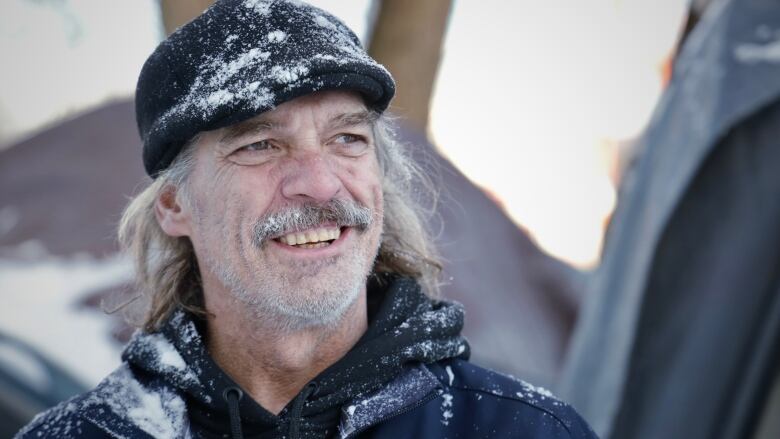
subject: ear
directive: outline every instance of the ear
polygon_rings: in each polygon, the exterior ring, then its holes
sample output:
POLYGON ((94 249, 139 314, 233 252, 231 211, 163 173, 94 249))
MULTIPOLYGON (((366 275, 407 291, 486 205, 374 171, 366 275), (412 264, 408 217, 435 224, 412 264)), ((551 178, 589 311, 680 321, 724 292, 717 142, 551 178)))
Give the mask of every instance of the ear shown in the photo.
POLYGON ((165 233, 172 237, 191 236, 191 218, 189 210, 185 204, 180 199, 180 195, 175 186, 168 185, 161 193, 155 201, 155 212, 156 218, 160 226, 165 233))

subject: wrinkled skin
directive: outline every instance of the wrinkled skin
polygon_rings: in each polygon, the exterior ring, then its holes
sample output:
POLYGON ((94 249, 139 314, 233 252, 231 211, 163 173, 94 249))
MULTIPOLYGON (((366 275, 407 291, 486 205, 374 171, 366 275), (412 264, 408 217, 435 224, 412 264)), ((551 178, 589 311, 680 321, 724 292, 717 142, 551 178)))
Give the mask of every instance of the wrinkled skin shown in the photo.
POLYGON ((383 210, 380 169, 377 161, 371 123, 364 104, 357 94, 340 91, 329 91, 312 94, 289 101, 246 122, 226 128, 202 133, 195 147, 195 165, 189 180, 187 194, 158 202, 158 217, 164 230, 171 235, 189 237, 193 243, 202 275, 207 310, 228 298, 236 301, 257 318, 280 329, 294 330, 335 324, 358 296, 365 294, 365 281, 375 259, 381 239, 383 210), (302 249, 271 239, 257 242, 254 231, 263 226, 261 218, 282 210, 307 205, 322 205, 337 198, 370 209, 374 220, 365 228, 343 227, 340 238, 324 248, 302 249))

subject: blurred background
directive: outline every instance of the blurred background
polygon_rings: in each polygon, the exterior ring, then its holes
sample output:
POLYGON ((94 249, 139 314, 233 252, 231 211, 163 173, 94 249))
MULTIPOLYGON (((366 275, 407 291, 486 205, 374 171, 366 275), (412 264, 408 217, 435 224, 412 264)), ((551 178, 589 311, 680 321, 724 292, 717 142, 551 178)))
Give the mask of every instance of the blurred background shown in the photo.
MULTIPOLYGON (((657 104, 672 77, 675 57, 709 2, 620 0, 464 0, 313 0, 314 4, 342 18, 361 38, 371 55, 387 66, 398 82, 398 94, 390 109, 399 116, 400 134, 442 190, 430 223, 446 261, 444 296, 467 305, 466 333, 473 347, 473 361, 573 395, 587 390, 570 384, 584 368, 571 347, 574 331, 588 332, 584 304, 600 294, 597 280, 607 231, 627 173, 647 143, 642 140, 657 104)), ((208 6, 209 1, 4 0, 0 5, 0 233, 0 424, 0 437, 9 436, 34 413, 96 383, 118 365, 122 344, 132 332, 117 315, 105 315, 100 305, 107 296, 132 296, 132 268, 118 253, 113 230, 127 201, 145 182, 132 102, 136 79, 147 56, 165 36, 208 6)), ((584 401, 578 408, 602 435, 615 437, 616 413, 593 413, 584 401)), ((780 35, 778 23, 770 17, 750 34, 769 45, 780 35)), ((751 60, 774 54, 747 50, 742 53, 751 60)), ((722 11, 727 1, 714 1, 722 11)), ((590 310, 591 320, 603 318, 590 310)), ((621 391, 609 397, 619 402, 621 391)))

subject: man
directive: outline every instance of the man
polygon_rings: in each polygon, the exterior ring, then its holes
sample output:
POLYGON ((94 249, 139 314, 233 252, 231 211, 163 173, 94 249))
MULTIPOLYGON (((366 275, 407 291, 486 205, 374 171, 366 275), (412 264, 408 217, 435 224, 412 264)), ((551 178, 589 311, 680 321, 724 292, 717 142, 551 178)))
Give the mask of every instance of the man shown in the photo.
POLYGON ((409 188, 417 173, 392 137, 384 112, 394 92, 394 82, 386 70, 365 54, 354 34, 330 14, 298 1, 221 1, 160 45, 143 67, 136 94, 137 116, 144 145, 144 165, 155 181, 131 202, 120 225, 120 240, 134 257, 145 309, 142 328, 123 352, 123 365, 94 389, 43 414, 21 432, 18 437, 228 437, 289 438, 362 437, 594 437, 579 415, 545 391, 466 363, 469 347, 460 335, 464 310, 458 305, 435 300, 437 262, 409 188))

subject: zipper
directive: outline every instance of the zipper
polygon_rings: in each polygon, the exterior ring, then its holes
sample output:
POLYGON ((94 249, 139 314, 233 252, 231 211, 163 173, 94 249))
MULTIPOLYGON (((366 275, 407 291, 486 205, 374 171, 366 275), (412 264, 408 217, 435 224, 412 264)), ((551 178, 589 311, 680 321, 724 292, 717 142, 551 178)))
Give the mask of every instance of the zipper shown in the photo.
POLYGON ((415 403, 400 410, 385 416, 368 425, 362 427, 352 432, 346 436, 343 436, 342 439, 348 439, 361 433, 369 428, 384 422, 392 418, 399 416, 426 404, 442 394, 442 387, 438 387, 423 398, 419 400, 415 403))

